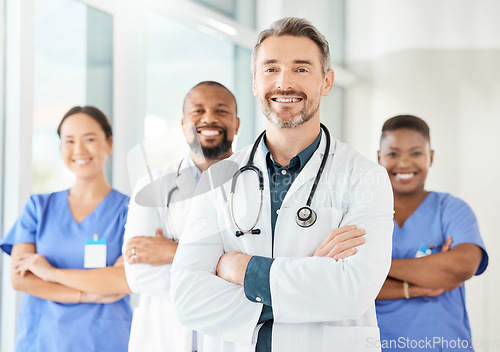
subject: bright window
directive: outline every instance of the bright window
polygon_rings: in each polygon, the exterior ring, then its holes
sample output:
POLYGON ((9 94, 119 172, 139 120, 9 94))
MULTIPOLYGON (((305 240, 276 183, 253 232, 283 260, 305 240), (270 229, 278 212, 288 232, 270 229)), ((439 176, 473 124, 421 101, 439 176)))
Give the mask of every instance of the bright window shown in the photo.
POLYGON ((220 39, 170 17, 154 12, 148 12, 147 41, 147 82, 146 113, 144 133, 149 146, 156 145, 150 161, 153 167, 160 167, 179 160, 187 154, 188 148, 181 133, 180 122, 183 116, 182 108, 185 95, 194 85, 201 81, 210 80, 218 81, 234 92, 234 70, 235 45, 228 41, 220 39))
POLYGON ((59 139, 56 132, 58 124, 65 112, 75 105, 94 105, 106 113, 111 119, 112 93, 112 49, 109 45, 112 37, 112 17, 78 2, 59 0, 35 1, 34 22, 35 34, 33 138, 32 142, 33 164, 33 193, 51 192, 69 187, 73 184, 73 175, 64 167, 59 150, 59 139))

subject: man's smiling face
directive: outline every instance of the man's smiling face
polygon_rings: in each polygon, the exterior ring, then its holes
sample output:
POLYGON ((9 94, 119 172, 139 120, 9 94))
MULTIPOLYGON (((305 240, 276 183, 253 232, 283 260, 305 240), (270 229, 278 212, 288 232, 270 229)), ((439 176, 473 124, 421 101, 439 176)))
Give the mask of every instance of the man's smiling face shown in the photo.
POLYGON ((212 159, 218 158, 225 155, 230 151, 234 136, 237 133, 239 125, 239 119, 237 118, 236 103, 231 93, 224 88, 212 85, 201 85, 196 87, 187 95, 184 105, 184 116, 182 123, 187 142, 193 148, 196 144, 194 140, 194 131, 203 151, 204 157, 212 159))
POLYGON ((285 35, 276 37, 271 36, 263 41, 258 48, 255 65, 253 89, 255 96, 259 98, 262 111, 269 121, 274 125, 281 128, 289 128, 298 126, 319 115, 320 100, 322 95, 327 95, 329 90, 327 82, 333 71, 324 76, 320 51, 316 43, 305 37, 297 37, 285 35))

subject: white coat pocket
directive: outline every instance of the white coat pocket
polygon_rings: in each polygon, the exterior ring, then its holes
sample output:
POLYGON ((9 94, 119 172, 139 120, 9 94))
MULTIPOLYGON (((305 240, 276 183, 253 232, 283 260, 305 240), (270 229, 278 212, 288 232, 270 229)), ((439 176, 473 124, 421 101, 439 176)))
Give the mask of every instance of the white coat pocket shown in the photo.
POLYGON ((380 344, 380 335, 378 327, 358 326, 323 326, 323 337, 322 352, 377 352, 381 351, 380 344))

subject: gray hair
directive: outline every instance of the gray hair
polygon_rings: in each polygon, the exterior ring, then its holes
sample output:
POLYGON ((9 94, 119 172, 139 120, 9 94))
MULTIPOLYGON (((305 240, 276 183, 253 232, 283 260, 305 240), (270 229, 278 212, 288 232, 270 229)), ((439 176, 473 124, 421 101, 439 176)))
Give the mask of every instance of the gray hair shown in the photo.
POLYGON ((316 27, 311 24, 308 20, 302 18, 286 17, 274 22, 269 29, 264 30, 259 34, 257 42, 254 47, 252 54, 252 72, 256 71, 255 70, 257 51, 264 40, 270 37, 278 37, 287 35, 297 37, 305 37, 310 39, 315 42, 319 49, 321 54, 321 62, 324 76, 331 67, 329 44, 324 35, 320 33, 316 27))

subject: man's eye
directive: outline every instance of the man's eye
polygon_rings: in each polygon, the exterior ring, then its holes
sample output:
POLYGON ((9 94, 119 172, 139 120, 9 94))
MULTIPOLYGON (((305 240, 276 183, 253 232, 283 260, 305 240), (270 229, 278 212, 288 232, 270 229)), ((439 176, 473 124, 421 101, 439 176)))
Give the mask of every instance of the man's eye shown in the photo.
POLYGON ((413 152, 412 155, 413 156, 417 157, 422 155, 422 153, 420 152, 413 152))
POLYGON ((227 114, 228 112, 224 110, 217 110, 217 113, 223 114, 227 114))
POLYGON ((306 73, 307 71, 307 69, 303 68, 299 68, 297 71, 301 73, 306 73))
POLYGON ((387 156, 393 158, 391 157, 395 157, 398 155, 394 152, 391 152, 387 154, 387 156))
POLYGON ((266 72, 273 72, 277 71, 273 68, 269 68, 264 71, 266 72))

